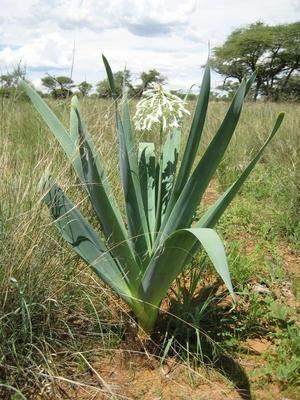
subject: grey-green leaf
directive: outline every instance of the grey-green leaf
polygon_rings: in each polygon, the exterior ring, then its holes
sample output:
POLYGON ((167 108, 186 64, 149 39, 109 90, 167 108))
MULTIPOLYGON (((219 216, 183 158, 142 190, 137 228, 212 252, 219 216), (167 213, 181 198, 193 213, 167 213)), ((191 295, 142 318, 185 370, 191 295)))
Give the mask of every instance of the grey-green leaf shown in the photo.
POLYGON ((86 139, 79 114, 76 108, 77 119, 78 117, 79 141, 79 146, 85 183, 92 205, 108 241, 108 242, 112 244, 112 251, 116 257, 124 263, 124 269, 130 280, 130 281, 135 282, 136 278, 139 274, 139 268, 136 262, 135 255, 132 248, 126 231, 122 224, 120 224, 116 214, 116 208, 108 197, 97 169, 94 157, 88 141, 86 139))
POLYGON ((106 58, 102 53, 102 57, 103 61, 106 71, 107 76, 111 91, 113 99, 116 99, 117 97, 114 80, 112 71, 107 59, 106 58))
POLYGON ((64 238, 72 247, 91 267, 95 272, 123 298, 127 303, 131 304, 131 292, 127 283, 127 278, 118 261, 113 259, 109 251, 89 223, 85 219, 77 208, 57 185, 47 179, 44 178, 43 189, 44 195, 43 200, 50 209, 55 224, 64 238))
POLYGON ((140 292, 142 297, 146 303, 150 303, 154 306, 159 306, 160 302, 167 292, 173 281, 179 273, 183 270, 189 255, 196 251, 198 247, 197 244, 202 245, 209 257, 218 273, 223 280, 230 293, 234 298, 234 294, 224 248, 221 240, 214 230, 205 228, 192 228, 175 231, 165 242, 162 247, 157 250, 152 259, 143 277, 140 292))
POLYGON ((181 131, 178 129, 174 129, 168 136, 162 150, 162 167, 161 171, 162 175, 161 184, 161 221, 163 222, 167 209, 174 188, 175 178, 177 166, 179 155, 181 136, 181 131))
POLYGON ((155 148, 153 143, 143 142, 139 144, 139 177, 142 197, 145 211, 147 218, 148 225, 148 229, 152 242, 153 242, 155 234, 155 183, 156 165, 155 148))
POLYGON ((189 135, 185 148, 182 161, 180 167, 174 190, 175 198, 177 198, 185 184, 188 178, 192 168, 198 149, 201 138, 206 117, 210 93, 210 68, 209 63, 207 63, 204 74, 199 95, 189 135))
POLYGON ((28 95, 35 107, 58 141, 69 159, 73 165, 76 172, 81 180, 83 179, 83 174, 81 165, 80 160, 78 157, 78 152, 75 144, 63 125, 41 97, 37 94, 35 90, 27 83, 23 80, 20 80, 19 85, 25 92, 28 95))
POLYGON ((243 81, 233 100, 224 120, 215 136, 212 140, 206 151, 196 167, 193 173, 184 187, 173 209, 159 238, 156 242, 156 248, 175 230, 190 226, 195 211, 206 189, 222 158, 231 139, 239 119, 245 94, 246 82, 243 81))
POLYGON ((139 178, 134 171, 131 170, 130 165, 127 147, 126 145, 125 134, 119 112, 116 113, 117 126, 117 130, 119 142, 119 160, 122 184, 124 194, 128 227, 130 236, 137 254, 142 262, 146 262, 147 261, 151 251, 151 247, 146 216, 141 194, 139 181, 135 183, 139 178))

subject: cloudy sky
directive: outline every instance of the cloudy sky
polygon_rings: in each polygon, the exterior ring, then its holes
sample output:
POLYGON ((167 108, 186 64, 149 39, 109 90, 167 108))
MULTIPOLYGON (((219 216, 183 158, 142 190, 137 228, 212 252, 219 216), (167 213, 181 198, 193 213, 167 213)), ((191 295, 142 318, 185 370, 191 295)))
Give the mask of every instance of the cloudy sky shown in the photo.
MULTIPOLYGON (((123 69, 125 64, 135 78, 140 72, 155 68, 168 77, 169 85, 173 88, 188 88, 191 84, 199 82, 202 74, 201 67, 207 58, 209 41, 212 48, 221 44, 232 30, 259 20, 271 25, 298 21, 300 17, 300 0, 134 0, 0 0, 0 73, 4 73, 20 62, 26 65, 29 78, 39 87, 39 78, 47 73, 55 75, 70 75, 73 50, 75 43, 75 58, 73 78, 77 83, 84 80, 94 83, 104 78, 104 72, 100 56, 103 52, 109 60, 114 71, 123 69)), ((214 75, 214 84, 218 83, 219 76, 214 75)))

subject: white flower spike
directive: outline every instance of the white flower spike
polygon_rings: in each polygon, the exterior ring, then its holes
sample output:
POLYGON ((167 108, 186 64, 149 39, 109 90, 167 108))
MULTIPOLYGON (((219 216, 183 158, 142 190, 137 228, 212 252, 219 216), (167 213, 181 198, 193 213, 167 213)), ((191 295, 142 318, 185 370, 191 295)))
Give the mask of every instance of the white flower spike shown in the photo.
POLYGON ((139 101, 136 107, 136 113, 134 117, 134 121, 136 129, 141 131, 146 130, 150 131, 154 125, 161 127, 164 133, 166 131, 170 128, 178 128, 182 119, 185 114, 190 115, 189 111, 185 108, 186 103, 177 96, 169 92, 165 91, 162 85, 158 83, 154 83, 150 89, 143 92, 143 99, 139 101))

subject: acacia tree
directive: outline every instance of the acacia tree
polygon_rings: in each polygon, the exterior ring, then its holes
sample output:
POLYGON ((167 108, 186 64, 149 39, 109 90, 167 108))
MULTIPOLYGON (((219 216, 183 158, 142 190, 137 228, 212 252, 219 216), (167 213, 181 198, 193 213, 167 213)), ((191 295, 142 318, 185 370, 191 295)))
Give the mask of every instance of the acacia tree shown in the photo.
POLYGON ((138 85, 135 89, 135 93, 137 96, 141 96, 143 92, 143 91, 147 90, 149 86, 153 83, 164 83, 167 79, 161 75, 160 72, 155 69, 152 69, 147 72, 142 72, 140 76, 141 81, 142 81, 140 85, 138 85))
POLYGON ((88 95, 92 88, 93 87, 92 84, 89 83, 85 81, 82 81, 78 86, 78 88, 82 96, 88 96, 88 95))
MULTIPOLYGON (((124 78, 125 80, 126 87, 127 85, 131 91, 132 87, 131 80, 131 74, 129 70, 126 70, 122 71, 117 71, 117 72, 113 74, 114 78, 115 86, 115 96, 120 97, 122 93, 123 83, 124 85, 124 78)), ((111 97, 111 91, 108 79, 105 79, 97 83, 96 87, 96 91, 97 93, 100 98, 107 98, 111 97)))
MULTIPOLYGON (((123 71, 119 71, 113 74, 114 78, 115 88, 115 94, 118 98, 121 96, 124 83, 125 78, 125 84, 127 87, 129 96, 134 97, 139 97, 142 95, 143 91, 147 89, 151 83, 156 82, 163 83, 167 79, 161 76, 160 72, 155 69, 152 69, 146 72, 142 72, 140 75, 141 84, 133 86, 131 82, 131 72, 128 70, 123 71)), ((97 93, 100 98, 107 98, 111 97, 111 91, 109 83, 107 79, 105 79, 96 84, 96 89, 97 93)))
POLYGON ((255 91, 253 93, 254 101, 259 94, 269 99, 278 100, 280 96, 287 86, 290 78, 300 72, 300 22, 285 25, 269 26, 259 22, 242 29, 238 29, 231 33, 223 45, 214 49, 214 55, 212 59, 213 68, 219 73, 225 76, 225 80, 229 78, 234 78, 241 82, 243 77, 252 74, 255 70, 257 75, 255 91))
POLYGON ((71 95, 72 94, 72 90, 75 86, 74 82, 73 81, 70 77, 65 76, 61 76, 55 77, 49 75, 41 79, 42 83, 43 86, 47 88, 50 92, 51 95, 55 98, 65 98, 71 95))

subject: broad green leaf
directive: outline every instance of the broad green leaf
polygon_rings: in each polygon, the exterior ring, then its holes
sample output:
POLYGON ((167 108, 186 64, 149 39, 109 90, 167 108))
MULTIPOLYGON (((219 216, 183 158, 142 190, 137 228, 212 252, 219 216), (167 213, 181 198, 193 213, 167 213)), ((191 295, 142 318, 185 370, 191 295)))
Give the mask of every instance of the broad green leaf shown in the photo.
MULTIPOLYGON (((134 136, 130 116, 127 95, 127 90, 124 80, 123 90, 123 94, 121 106, 123 135, 123 139, 119 138, 119 142, 124 141, 124 149, 125 147, 127 152, 128 158, 128 163, 136 198, 136 200, 138 207, 137 211, 140 215, 140 219, 143 225, 143 231, 145 236, 148 252, 150 252, 152 243, 151 237, 148 224, 146 208, 145 210, 144 206, 143 197, 140 184, 139 173, 138 157, 134 142, 134 136)), ((117 132, 120 134, 122 132, 117 132)))
POLYGON ((156 212, 155 231, 155 236, 161 231, 161 225, 172 193, 178 159, 178 155, 180 144, 181 132, 177 129, 173 129, 172 133, 169 133, 165 142, 162 148, 159 161, 156 166, 156 181, 155 208, 156 212))
POLYGON ((102 53, 102 57, 108 79, 109 84, 111 89, 112 96, 114 100, 117 98, 115 86, 113 75, 111 68, 105 56, 102 53))
POLYGON ((214 230, 205 228, 192 228, 179 230, 173 233, 155 253, 143 277, 140 291, 141 297, 145 302, 158 307, 161 301, 166 294, 172 283, 179 273, 183 270, 189 255, 197 249, 199 244, 203 247, 213 264, 216 270, 224 282, 233 298, 234 296, 227 261, 222 241, 214 230))
POLYGON ((125 271, 130 281, 134 282, 139 275, 139 268, 137 262, 136 264, 135 256, 126 232, 122 225, 120 225, 116 217, 114 205, 107 196, 100 177, 98 173, 92 151, 87 140, 86 140, 82 126, 80 116, 76 108, 76 112, 78 119, 78 129, 80 142, 79 147, 81 158, 83 173, 85 180, 85 184, 94 210, 102 227, 104 233, 109 243, 113 246, 111 250, 118 259, 123 263, 125 271))
POLYGON ((245 96, 243 97, 246 97, 250 90, 256 78, 256 72, 254 72, 246 82, 245 96))
POLYGON ((162 171, 161 200, 161 220, 162 222, 166 213, 167 207, 170 200, 174 185, 175 179, 176 170, 178 161, 180 146, 181 133, 179 129, 174 129, 168 136, 162 150, 162 171))
POLYGON ((210 67, 208 62, 207 64, 204 73, 200 91, 198 98, 194 115, 188 139, 185 148, 182 161, 178 172, 178 176, 176 180, 174 191, 175 198, 177 199, 189 176, 196 156, 201 138, 206 117, 210 93, 210 67))
POLYGON ((248 165, 240 176, 223 194, 208 210, 194 227, 203 227, 212 228, 218 221, 221 216, 233 199, 238 192, 242 185, 249 175, 256 164, 259 160, 264 150, 269 143, 280 127, 284 117, 284 113, 280 113, 278 117, 271 133, 264 144, 261 148, 257 154, 248 165))
POLYGON ((131 284, 128 280, 125 272, 118 261, 114 259, 105 245, 91 226, 81 214, 77 207, 73 204, 60 188, 60 187, 44 178, 43 189, 44 195, 43 200, 49 208, 56 226, 63 237, 72 247, 91 267, 99 276, 99 277, 116 291, 127 303, 132 304, 130 288, 131 284))
MULTIPOLYGON (((133 175, 132 171, 131 171, 125 137, 121 119, 117 111, 116 116, 117 130, 119 142, 119 154, 121 178, 125 201, 127 220, 130 237, 134 245, 137 254, 142 262, 146 263, 151 252, 151 246, 146 217, 139 183, 135 187, 133 175)), ((135 178, 139 179, 138 174, 135 178)))
POLYGON ((196 156, 201 138, 206 117, 210 93, 210 69, 209 62, 207 62, 198 98, 190 131, 183 155, 183 158, 179 168, 173 191, 165 213, 165 219, 162 228, 162 230, 182 190, 188 179, 196 156))
POLYGON ((78 157, 78 152, 75 144, 68 133, 63 125, 56 116, 53 112, 44 101, 36 92, 30 85, 23 80, 20 80, 19 85, 24 92, 28 95, 34 105, 36 109, 39 113, 60 144, 69 159, 73 165, 76 172, 81 180, 83 179, 83 174, 81 165, 80 160, 78 157))
POLYGON ((127 96, 127 89, 124 83, 123 94, 121 104, 121 110, 122 122, 125 135, 126 146, 128 154, 129 161, 132 169, 137 175, 138 167, 138 163, 136 150, 134 140, 134 136, 131 121, 127 96))
POLYGON ((144 207, 146 213, 148 224, 148 231, 151 236, 153 242, 154 239, 155 231, 155 171, 156 165, 155 150, 154 143, 149 143, 143 142, 139 144, 139 177, 142 196, 144 207))
MULTIPOLYGON (((198 99, 190 132, 185 149, 183 157, 170 201, 167 208, 165 222, 161 228, 163 229, 174 206, 184 186, 188 179, 199 145, 207 112, 210 92, 210 74, 209 61, 206 66, 200 92, 198 99)), ((244 99, 251 88, 256 76, 254 72, 246 83, 244 94, 244 99)))
MULTIPOLYGON (((133 152, 134 146, 133 136, 126 96, 124 92, 123 103, 123 116, 125 123, 125 129, 120 116, 116 105, 116 123, 119 146, 119 165, 121 174, 121 178, 125 201, 127 221, 130 237, 133 243, 136 252, 142 264, 147 264, 151 251, 151 242, 148 227, 141 191, 139 180, 139 176, 137 159, 133 152)), ((113 74, 110 65, 103 55, 103 60, 106 70, 112 94, 115 92, 115 86, 113 74)))
POLYGON ((231 139, 239 119, 245 94, 246 82, 243 81, 236 94, 226 115, 224 120, 215 136, 212 140, 203 156, 196 167, 193 173, 184 187, 179 197, 172 210, 163 230, 157 240, 155 249, 175 230, 190 226, 195 211, 205 191, 223 156, 231 139))
POLYGON ((72 130, 70 130, 70 134, 78 148, 78 155, 79 153, 79 145, 80 141, 79 132, 79 120, 80 122, 80 126, 84 139, 87 143, 90 149, 94 163, 101 181, 101 185, 102 185, 105 192, 105 195, 110 201, 114 210, 116 218, 118 222, 122 227, 125 233, 125 228, 123 220, 116 201, 115 197, 111 188, 102 162, 100 158, 96 147, 88 131, 83 119, 81 115, 81 111, 79 105, 78 98, 74 95, 72 99, 71 110, 70 125, 72 126, 72 130))

